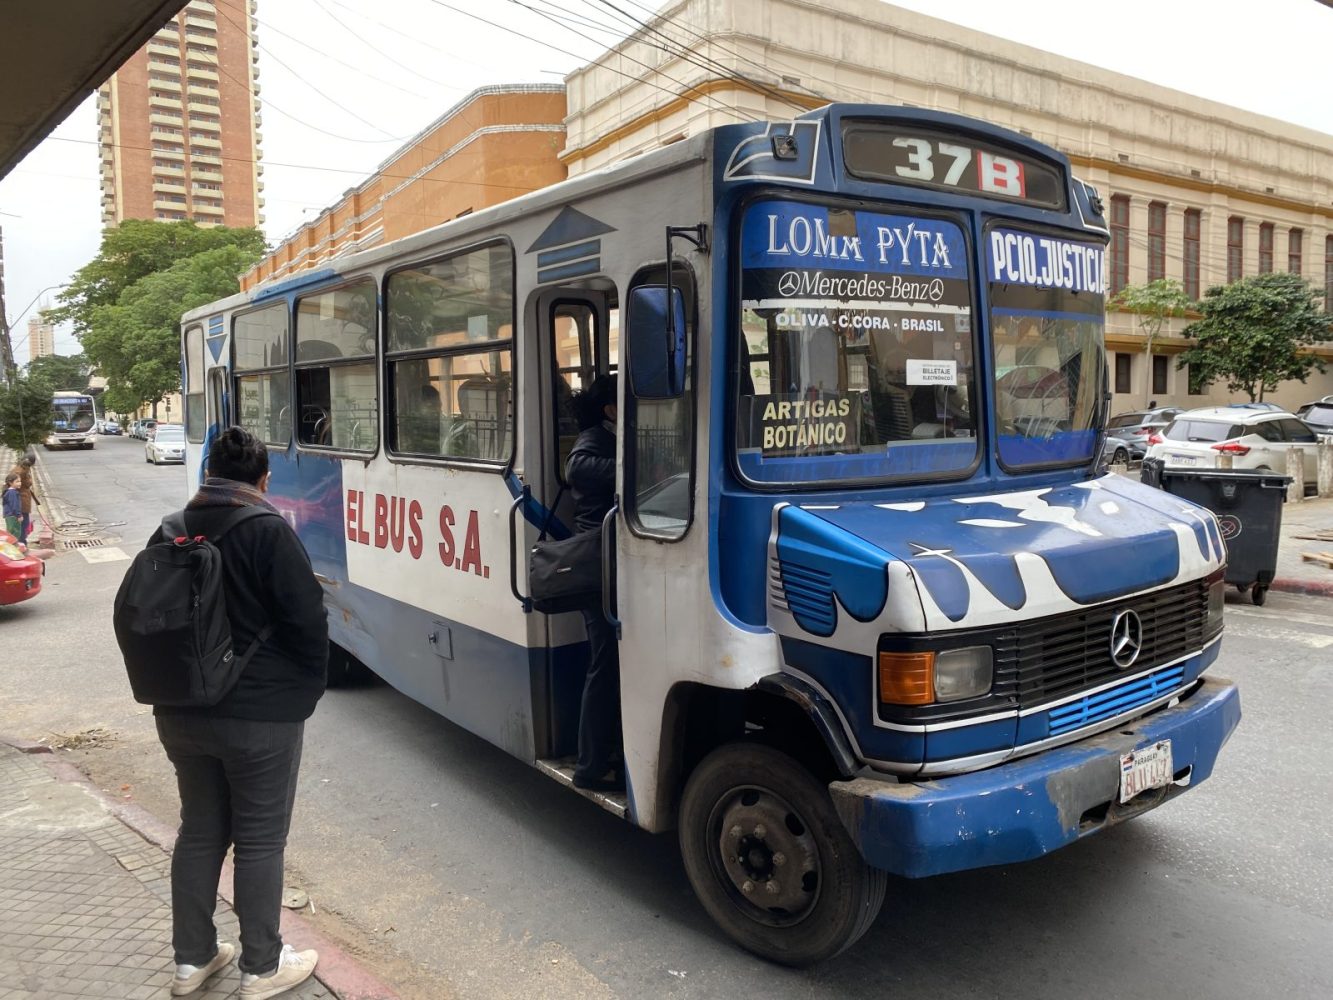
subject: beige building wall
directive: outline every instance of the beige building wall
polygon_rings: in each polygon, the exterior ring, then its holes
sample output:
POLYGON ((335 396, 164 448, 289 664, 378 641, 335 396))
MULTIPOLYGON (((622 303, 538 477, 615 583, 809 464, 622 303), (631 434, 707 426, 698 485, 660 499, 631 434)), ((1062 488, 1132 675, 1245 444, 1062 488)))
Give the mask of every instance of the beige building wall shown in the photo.
POLYGON ((109 227, 129 218, 169 221, 192 220, 202 225, 255 226, 263 222, 258 69, 254 41, 256 0, 192 0, 98 90, 103 223, 109 227))
MULTIPOLYGON (((833 100, 909 105, 972 116, 1025 133, 1068 154, 1077 175, 1098 187, 1110 211, 1112 195, 1128 198, 1128 283, 1148 281, 1150 202, 1164 205, 1163 275, 1184 278, 1186 210, 1199 212, 1199 293, 1228 279, 1228 219, 1241 219, 1243 275, 1259 271, 1261 227, 1272 226, 1273 270, 1296 269, 1321 288, 1333 289, 1333 137, 871 0, 682 0, 665 8, 651 25, 568 77, 567 145, 561 156, 572 177, 708 128, 736 121, 790 117, 833 100), (666 52, 658 31, 672 38, 692 59, 666 52)), ((1129 355, 1130 381, 1114 398, 1115 411, 1141 405, 1149 398, 1193 406, 1231 400, 1224 385, 1194 395, 1171 357, 1186 346, 1175 320, 1159 347, 1166 358, 1166 391, 1155 392, 1142 335, 1132 314, 1112 310, 1107 325, 1107 350, 1129 355)), ((1282 386, 1270 398, 1288 407, 1333 391, 1333 349, 1323 349, 1330 373, 1282 386)))
POLYGON ((282 240, 271 253, 240 278, 242 290, 316 268, 339 256, 415 233, 449 220, 559 182, 567 175, 558 155, 565 142, 563 119, 566 111, 564 88, 558 84, 490 86, 474 91, 434 121, 378 166, 376 173, 348 192, 335 204, 282 240))

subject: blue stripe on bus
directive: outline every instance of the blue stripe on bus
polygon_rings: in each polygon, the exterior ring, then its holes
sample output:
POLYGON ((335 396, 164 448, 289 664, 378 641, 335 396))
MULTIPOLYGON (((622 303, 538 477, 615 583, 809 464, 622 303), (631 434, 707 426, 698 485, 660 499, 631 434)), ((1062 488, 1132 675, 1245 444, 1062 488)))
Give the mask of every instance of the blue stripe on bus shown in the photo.
POLYGON ((597 273, 601 268, 599 256, 587 260, 563 266, 539 270, 537 274, 537 280, 539 284, 543 284, 580 276, 597 273))
POLYGON ((600 239, 596 239, 554 250, 539 253, 537 260, 537 268, 546 268, 553 265, 582 258, 600 253, 601 243, 600 239))

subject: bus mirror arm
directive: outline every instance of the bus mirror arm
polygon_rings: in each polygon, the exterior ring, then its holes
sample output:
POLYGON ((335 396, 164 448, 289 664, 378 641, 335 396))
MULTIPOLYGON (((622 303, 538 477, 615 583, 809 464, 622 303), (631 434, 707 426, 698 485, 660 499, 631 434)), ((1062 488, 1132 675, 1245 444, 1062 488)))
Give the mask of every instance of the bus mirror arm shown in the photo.
POLYGON ((667 330, 674 330, 673 262, 673 241, 677 238, 684 239, 690 243, 701 253, 707 253, 709 249, 708 242, 707 224, 701 223, 696 226, 688 227, 679 227, 667 226, 666 230, 667 330))
POLYGON ((602 611, 605 619, 613 628, 618 642, 622 636, 622 624, 613 610, 615 583, 614 575, 615 531, 615 519, 619 509, 618 495, 602 520, 602 611))
POLYGON ((518 511, 525 505, 530 496, 530 487, 525 484, 509 509, 510 572, 510 585, 512 594, 520 603, 525 614, 532 613, 532 602, 530 597, 526 597, 520 592, 518 584, 518 553, 521 547, 515 540, 515 534, 518 511))

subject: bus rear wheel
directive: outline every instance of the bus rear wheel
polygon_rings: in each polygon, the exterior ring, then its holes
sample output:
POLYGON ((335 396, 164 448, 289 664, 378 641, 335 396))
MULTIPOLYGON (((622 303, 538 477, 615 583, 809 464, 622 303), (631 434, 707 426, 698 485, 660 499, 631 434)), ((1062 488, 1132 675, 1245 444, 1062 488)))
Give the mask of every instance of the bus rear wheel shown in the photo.
POLYGON ((690 774, 681 803, 679 833, 684 863, 693 888, 708 913, 733 940, 756 955, 784 965, 805 966, 833 957, 859 939, 873 922, 883 902, 888 875, 867 865, 836 815, 826 787, 794 759, 774 748, 759 744, 729 744, 714 751, 690 774))

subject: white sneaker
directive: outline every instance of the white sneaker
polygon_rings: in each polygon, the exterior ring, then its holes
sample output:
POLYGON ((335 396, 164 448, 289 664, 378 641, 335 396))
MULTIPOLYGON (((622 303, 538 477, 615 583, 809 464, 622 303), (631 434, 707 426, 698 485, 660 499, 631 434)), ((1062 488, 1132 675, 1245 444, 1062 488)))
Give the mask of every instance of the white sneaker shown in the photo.
POLYGON ((272 972, 264 975, 242 974, 238 996, 247 1000, 265 1000, 283 993, 302 983, 312 975, 318 960, 318 953, 314 950, 297 952, 289 945, 284 945, 280 955, 277 968, 272 972))
POLYGON ((219 942, 217 952, 214 958, 204 966, 198 967, 187 964, 178 964, 171 985, 171 995, 176 996, 185 996, 195 991, 211 976, 231 962, 235 954, 235 948, 232 944, 219 942))

